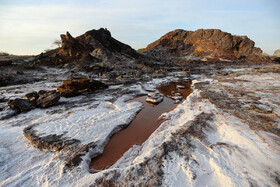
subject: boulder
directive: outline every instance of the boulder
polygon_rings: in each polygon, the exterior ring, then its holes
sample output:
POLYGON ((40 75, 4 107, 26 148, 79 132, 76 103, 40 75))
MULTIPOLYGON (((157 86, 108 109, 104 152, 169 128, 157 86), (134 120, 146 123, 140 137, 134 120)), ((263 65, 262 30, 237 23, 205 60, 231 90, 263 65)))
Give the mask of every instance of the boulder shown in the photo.
POLYGON ((50 90, 52 91, 38 91, 41 93, 39 97, 36 101, 37 108, 38 107, 42 108, 49 107, 55 105, 59 102, 60 97, 60 93, 55 90, 50 90))
POLYGON ((67 97, 71 97, 79 95, 86 92, 92 92, 100 88, 104 88, 108 87, 107 85, 99 81, 87 79, 88 78, 71 78, 71 79, 63 81, 62 85, 57 88, 61 95, 62 96, 67 97))
POLYGON ((27 99, 22 99, 16 98, 18 99, 10 100, 8 101, 8 105, 10 108, 15 110, 19 112, 26 111, 28 111, 34 108, 35 108, 34 104, 27 99))

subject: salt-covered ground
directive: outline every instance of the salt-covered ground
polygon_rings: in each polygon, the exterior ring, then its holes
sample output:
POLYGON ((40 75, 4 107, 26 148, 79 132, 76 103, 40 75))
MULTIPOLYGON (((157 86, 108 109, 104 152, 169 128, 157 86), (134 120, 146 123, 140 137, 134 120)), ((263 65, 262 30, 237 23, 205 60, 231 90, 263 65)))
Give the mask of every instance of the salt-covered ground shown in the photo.
MULTIPOLYGON (((167 119, 149 138, 143 145, 131 148, 118 162, 108 169, 94 174, 89 173, 88 166, 92 155, 102 150, 108 138, 118 127, 129 123, 141 108, 141 104, 134 102, 124 102, 135 94, 146 93, 145 90, 152 90, 158 85, 175 79, 174 78, 156 79, 145 84, 136 84, 130 87, 120 86, 113 86, 108 89, 89 96, 81 96, 70 99, 62 98, 60 105, 46 109, 37 109, 0 121, 0 186, 105 186, 111 184, 126 186, 132 185, 141 186, 278 186, 280 182, 280 154, 279 121, 280 81, 279 66, 274 69, 228 69, 211 76, 193 76, 193 91, 187 100, 177 106, 174 110, 164 114, 160 117, 167 119), (23 128, 34 124, 38 124, 35 128, 37 134, 41 136, 52 134, 61 134, 65 137, 79 139, 82 145, 94 142, 97 146, 85 154, 81 163, 70 170, 65 167, 64 157, 69 151, 56 152, 36 149, 23 135, 23 128), (215 100, 215 95, 220 98, 215 100), (245 110, 246 114, 241 115, 245 110), (253 116, 263 116, 257 118, 253 116)), ((0 92, 12 96, 20 88, 11 87, 9 93, 0 92)), ((45 87, 45 83, 36 85, 38 89, 45 87)), ((50 88, 55 87, 55 83, 48 83, 50 88)))

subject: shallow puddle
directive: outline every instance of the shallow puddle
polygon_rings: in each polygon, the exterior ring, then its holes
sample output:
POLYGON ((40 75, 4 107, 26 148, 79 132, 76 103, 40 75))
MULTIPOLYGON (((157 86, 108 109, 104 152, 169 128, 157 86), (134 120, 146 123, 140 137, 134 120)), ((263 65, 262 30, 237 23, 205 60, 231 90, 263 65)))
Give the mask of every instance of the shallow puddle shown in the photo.
POLYGON ((125 152, 131 148, 134 144, 140 145, 147 140, 150 135, 159 127, 163 120, 158 120, 159 116, 163 113, 172 110, 176 105, 172 99, 168 98, 173 92, 177 93, 181 93, 184 99, 191 93, 190 84, 191 86, 191 81, 186 81, 182 82, 173 82, 167 85, 162 86, 157 88, 159 92, 161 92, 165 96, 163 101, 157 105, 154 105, 146 102, 147 96, 143 96, 137 97, 130 101, 137 101, 143 103, 143 108, 136 116, 129 126, 123 129, 112 136, 105 147, 103 153, 99 156, 92 159, 90 165, 90 169, 97 170, 102 170, 108 168, 114 164, 118 160, 122 157, 125 152), (184 89, 177 88, 177 85, 181 85, 185 87, 184 89))

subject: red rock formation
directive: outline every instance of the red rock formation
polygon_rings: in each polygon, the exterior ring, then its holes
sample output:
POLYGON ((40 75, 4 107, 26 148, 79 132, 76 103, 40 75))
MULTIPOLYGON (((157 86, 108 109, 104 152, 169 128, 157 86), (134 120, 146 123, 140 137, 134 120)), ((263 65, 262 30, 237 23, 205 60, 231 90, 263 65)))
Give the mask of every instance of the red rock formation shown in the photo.
POLYGON ((94 30, 89 31, 82 35, 75 38, 71 36, 71 34, 67 31, 66 35, 62 34, 60 35, 62 43, 61 47, 42 54, 36 59, 36 63, 41 64, 63 64, 71 62, 76 62, 95 61, 113 58, 116 56, 120 57, 129 58, 135 58, 139 56, 136 51, 129 46, 120 42, 112 37, 109 31, 102 28, 98 30, 94 30))
POLYGON ((170 59, 170 57, 180 57, 182 62, 183 57, 188 56, 205 57, 209 57, 213 59, 224 59, 236 61, 242 60, 247 61, 253 61, 260 62, 267 61, 270 59, 262 55, 262 49, 254 47, 255 43, 246 36, 235 36, 217 29, 200 29, 195 31, 175 30, 170 32, 163 36, 158 40, 152 43, 146 47, 144 54, 157 58, 161 60, 166 59, 170 59))

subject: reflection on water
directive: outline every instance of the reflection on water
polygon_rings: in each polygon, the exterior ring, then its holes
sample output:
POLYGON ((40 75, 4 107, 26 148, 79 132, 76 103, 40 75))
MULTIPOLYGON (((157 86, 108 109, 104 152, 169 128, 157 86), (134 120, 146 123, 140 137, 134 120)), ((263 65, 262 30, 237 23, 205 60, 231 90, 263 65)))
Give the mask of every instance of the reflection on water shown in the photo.
MULTIPOLYGON (((140 96, 131 100, 136 101, 143 103, 143 109, 139 112, 135 118, 128 127, 123 129, 112 136, 105 147, 103 153, 99 156, 92 159, 90 166, 91 169, 98 170, 106 169, 107 168, 114 164, 117 160, 121 158, 123 154, 135 144, 140 145, 147 140, 150 135, 156 130, 163 121, 164 120, 158 120, 159 116, 163 113, 172 110, 176 105, 173 100, 167 97, 164 97, 164 100, 160 103, 156 105, 151 104, 146 102, 147 96, 140 96)), ((181 93, 184 99, 191 93, 190 87, 191 83, 189 80, 188 82, 173 82, 167 85, 162 86, 157 88, 160 92, 166 96, 171 95, 171 92, 181 93), (175 85, 182 85, 186 87, 183 89, 178 89, 175 85)))

